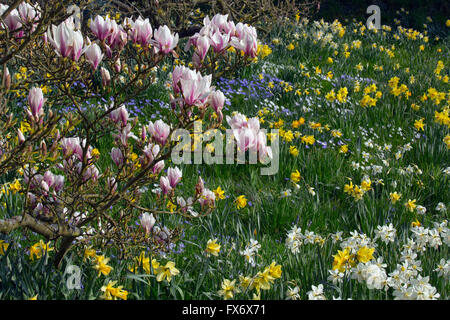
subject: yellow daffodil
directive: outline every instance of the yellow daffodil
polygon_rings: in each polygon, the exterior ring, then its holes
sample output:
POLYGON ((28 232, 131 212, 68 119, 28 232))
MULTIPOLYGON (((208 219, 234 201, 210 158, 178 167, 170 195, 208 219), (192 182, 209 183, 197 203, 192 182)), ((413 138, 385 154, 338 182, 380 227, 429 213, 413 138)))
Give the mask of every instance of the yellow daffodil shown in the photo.
POLYGON ((235 201, 235 206, 236 204, 237 209, 241 209, 245 207, 247 204, 247 200, 245 196, 246 195, 241 195, 237 197, 235 201))
POLYGON ((205 250, 207 253, 208 254, 215 255, 213 256, 218 256, 218 255, 220 251, 221 245, 217 243, 217 239, 211 240, 213 239, 209 239, 207 243, 207 246, 205 250))
POLYGON ((233 298, 235 294, 240 292, 239 288, 237 288, 235 284, 236 282, 236 280, 230 281, 232 280, 224 279, 221 285, 221 290, 218 291, 218 294, 224 297, 224 300, 227 300, 233 298))
POLYGON ((156 273, 156 279, 159 283, 165 279, 169 282, 171 281, 172 277, 177 275, 179 274, 179 270, 175 267, 175 263, 171 261, 168 261, 165 266, 160 265, 154 272, 156 273))

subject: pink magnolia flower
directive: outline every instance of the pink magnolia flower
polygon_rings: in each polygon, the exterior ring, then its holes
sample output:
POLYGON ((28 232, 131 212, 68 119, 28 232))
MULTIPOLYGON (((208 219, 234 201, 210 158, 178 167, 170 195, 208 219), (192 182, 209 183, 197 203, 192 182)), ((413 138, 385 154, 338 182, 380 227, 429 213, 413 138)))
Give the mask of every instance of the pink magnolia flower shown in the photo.
POLYGON ((117 184, 115 178, 113 177, 108 177, 107 182, 108 187, 112 192, 113 193, 115 192, 117 188, 117 184))
POLYGON ((202 194, 204 189, 205 189, 204 184, 204 182, 200 175, 197 182, 197 183, 195 187, 196 195, 200 195, 202 194))
POLYGON ((193 203, 193 198, 191 197, 187 198, 187 200, 186 200, 182 197, 178 196, 177 199, 177 203, 183 212, 188 212, 194 217, 198 216, 198 213, 194 210, 193 203))
POLYGON ((185 80, 195 80, 201 78, 201 74, 184 66, 176 66, 173 71, 172 74, 172 85, 174 92, 174 93, 178 93, 181 91, 180 80, 184 79, 185 80))
POLYGON ((54 174, 50 171, 45 171, 43 178, 41 175, 39 178, 41 187, 47 192, 48 192, 50 188, 52 188, 57 192, 61 191, 64 185, 64 176, 60 175, 56 175, 54 174))
POLYGON ((140 137, 142 142, 145 142, 147 135, 147 131, 144 125, 143 127, 142 125, 141 130, 141 135, 140 137))
POLYGON ((170 133, 170 126, 163 121, 162 120, 158 120, 154 123, 150 121, 148 127, 148 131, 151 136, 159 143, 162 145, 164 145, 170 133))
POLYGON ((117 74, 118 73, 121 71, 121 61, 119 57, 115 62, 114 64, 114 68, 117 74))
POLYGON ((235 113, 231 119, 231 117, 227 115, 226 118, 227 122, 233 130, 234 129, 239 129, 244 127, 247 126, 247 120, 245 116, 244 115, 240 113, 235 113))
POLYGON ((152 162, 159 153, 160 150, 160 146, 156 144, 149 143, 148 145, 144 147, 143 152, 146 158, 146 161, 143 163, 152 162))
POLYGON ((21 143, 25 142, 25 138, 21 130, 19 128, 18 130, 18 141, 21 145, 21 143))
POLYGON ((246 128, 247 127, 251 129, 256 133, 259 132, 260 128, 260 122, 258 118, 256 117, 255 117, 248 119, 248 120, 246 124, 246 128))
POLYGON ((18 10, 18 12, 21 19, 25 22, 35 22, 39 20, 40 16, 40 7, 38 4, 32 5, 25 2, 23 2, 19 5, 18 10))
POLYGON ((167 54, 173 51, 173 49, 177 46, 179 38, 178 34, 173 34, 171 33, 169 28, 165 25, 164 26, 160 26, 154 33, 154 40, 153 42, 155 46, 155 49, 156 53, 161 52, 165 54, 167 54))
POLYGON ((65 177, 61 175, 56 175, 55 174, 54 179, 53 187, 56 192, 58 192, 62 190, 64 186, 64 183, 65 177))
POLYGON ((3 77, 2 82, 4 83, 6 91, 10 91, 9 90, 11 86, 11 76, 8 68, 6 66, 5 68, 5 72, 3 73, 3 77))
POLYGON ((250 58, 255 58, 257 54, 257 38, 252 35, 253 34, 247 33, 242 39, 234 38, 231 41, 231 45, 235 48, 243 51, 245 55, 252 57, 250 58))
MULTIPOLYGON (((22 27, 21 19, 17 10, 18 9, 14 9, 4 18, 4 22, 6 26, 10 31, 14 31, 19 28, 22 27)), ((2 4, 0 4, 0 16, 1 16, 8 10, 9 6, 2 4)))
POLYGON ((165 165, 164 160, 161 160, 157 162, 152 169, 152 173, 154 174, 158 174, 163 170, 165 165))
POLYGON ((50 171, 46 171, 44 174, 43 178, 43 182, 44 180, 48 186, 49 187, 53 186, 53 185, 55 181, 55 175, 50 171))
POLYGON ((131 130, 131 124, 129 123, 121 129, 123 130, 119 132, 121 133, 115 134, 113 135, 115 139, 119 142, 124 146, 127 146, 128 144, 128 139, 131 138, 138 140, 138 139, 131 130))
POLYGON ((108 57, 111 58, 112 56, 112 50, 116 48, 120 50, 124 47, 128 40, 128 38, 127 34, 123 29, 121 26, 117 25, 117 23, 113 20, 111 24, 110 34, 106 37, 105 42, 106 42, 107 52, 108 57))
POLYGON ((226 15, 216 14, 211 20, 211 24, 221 32, 226 33, 228 33, 230 26, 229 28, 228 18, 228 14, 226 15))
POLYGON ((267 138, 265 133, 261 131, 258 133, 257 140, 257 149, 259 157, 259 160, 262 162, 266 160, 268 158, 272 159, 272 155, 273 156, 271 147, 267 146, 267 138))
POLYGON ((128 119, 129 115, 127 109, 124 107, 126 106, 121 106, 121 107, 115 110, 110 113, 110 117, 113 122, 117 123, 120 121, 122 122, 122 126, 126 126, 127 124, 128 119))
POLYGON ((215 205, 215 193, 210 190, 206 188, 204 188, 200 197, 198 200, 202 207, 208 206, 206 207, 214 207, 215 205))
POLYGON ((49 187, 47 183, 43 180, 42 180, 40 185, 41 187, 44 191, 46 194, 49 190, 49 187))
POLYGON ((197 52, 194 52, 192 58, 192 63, 194 67, 194 68, 199 69, 201 68, 202 62, 204 60, 202 60, 197 52))
POLYGON ((177 184, 181 181, 182 175, 182 171, 177 167, 173 168, 169 168, 167 172, 169 181, 171 188, 175 188, 177 184))
POLYGON ((212 92, 209 97, 210 104, 216 113, 222 110, 225 102, 225 97, 223 93, 219 90, 212 92))
POLYGON ((55 49, 57 53, 63 57, 70 57, 72 60, 77 61, 83 52, 83 46, 84 42, 83 37, 80 30, 75 31, 73 21, 69 18, 58 26, 53 25, 48 29, 47 33, 47 37, 50 42, 55 49))
POLYGON ((94 43, 89 46, 85 52, 86 57, 89 63, 90 63, 94 70, 96 70, 99 64, 102 60, 104 55, 103 55, 100 47, 95 43, 94 43))
POLYGON ((63 150, 64 157, 68 157, 74 154, 81 162, 83 155, 83 151, 82 147, 80 143, 80 138, 78 137, 73 137, 71 138, 63 138, 61 141, 61 146, 63 150))
POLYGON ((147 46, 151 41, 152 33, 153 31, 150 23, 148 18, 144 20, 140 16, 133 22, 131 19, 127 20, 128 24, 130 25, 131 29, 129 33, 130 37, 134 43, 137 43, 143 46, 147 46))
POLYGON ((239 150, 244 151, 255 148, 256 146, 257 141, 257 137, 254 130, 247 128, 243 128, 241 129, 237 129, 233 130, 233 132, 235 139, 236 139, 239 150))
POLYGON ((200 106, 204 105, 211 91, 210 84, 211 86, 211 75, 206 75, 208 76, 201 77, 197 79, 180 79, 182 94, 183 92, 184 102, 188 105, 195 105, 200 106))
MULTIPOLYGON (((97 167, 94 165, 90 165, 84 170, 83 177, 83 182, 86 181, 90 180, 95 181, 94 182, 98 180, 99 175, 99 171, 97 167)), ((81 163, 80 161, 77 165, 78 169, 79 167, 79 173, 81 170, 81 163)))
POLYGON ((143 213, 140 218, 140 223, 142 227, 143 227, 147 235, 151 231, 156 221, 156 220, 153 215, 154 214, 143 213))
POLYGON ((124 158, 122 152, 119 148, 113 147, 111 151, 111 157, 113 161, 116 165, 116 166, 120 167, 123 163, 124 158))
POLYGON ((197 53, 200 60, 204 60, 206 56, 210 46, 210 42, 208 37, 204 36, 201 36, 197 39, 196 44, 196 53, 197 53))
POLYGON ((102 83, 103 87, 105 87, 109 86, 111 79, 111 77, 109 71, 103 67, 101 67, 101 73, 102 83))
POLYGON ((215 27, 219 28, 224 25, 228 23, 228 14, 224 15, 220 14, 216 14, 211 20, 211 25, 212 23, 215 27))
POLYGON ((95 19, 91 22, 90 27, 91 30, 97 38, 101 41, 103 41, 111 34, 112 30, 112 24, 113 20, 110 20, 107 16, 105 20, 101 15, 97 15, 95 19))
POLYGON ((161 176, 160 179, 160 187, 163 194, 164 195, 168 194, 172 189, 170 182, 168 178, 164 176, 161 176))
POLYGON ((257 37, 257 33, 256 28, 253 27, 248 25, 249 24, 244 24, 241 22, 240 22, 236 25, 234 34, 237 39, 240 40, 244 39, 247 34, 248 36, 248 34, 252 36, 256 39, 257 37))
POLYGON ((217 30, 210 38, 210 44, 213 48, 215 52, 220 52, 227 48, 228 45, 230 41, 230 34, 223 34, 221 33, 217 30))
POLYGON ((43 108, 44 100, 43 93, 41 89, 42 88, 33 87, 30 91, 28 97, 28 103, 30 107, 31 111, 31 115, 33 119, 38 120, 40 116, 44 114, 43 108))

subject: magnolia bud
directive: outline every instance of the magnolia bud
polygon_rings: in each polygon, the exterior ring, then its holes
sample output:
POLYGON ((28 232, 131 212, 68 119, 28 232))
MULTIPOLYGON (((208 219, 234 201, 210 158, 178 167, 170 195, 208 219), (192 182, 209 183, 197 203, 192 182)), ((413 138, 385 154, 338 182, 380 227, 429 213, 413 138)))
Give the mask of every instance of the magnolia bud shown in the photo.
POLYGON ((155 174, 159 174, 163 169, 165 165, 164 160, 162 160, 158 162, 153 166, 152 171, 155 174))
POLYGON ((147 234, 151 231, 156 221, 156 220, 153 215, 153 214, 144 213, 140 218, 140 222, 146 233, 147 234))
POLYGON ((109 71, 103 67, 101 69, 102 84, 104 88, 105 87, 109 86, 111 79, 109 71))
POLYGON ((210 94, 209 99, 210 97, 210 102, 212 107, 216 112, 221 111, 224 105, 225 101, 225 97, 223 93, 221 91, 217 90, 210 94))
POLYGON ((169 168, 168 171, 168 178, 171 188, 175 188, 176 186, 180 181, 182 177, 182 171, 177 167, 173 168, 169 168))
POLYGON ((24 142, 25 142, 25 138, 21 130, 19 128, 18 130, 18 140, 20 144, 24 142))
POLYGON ((120 149, 113 147, 111 151, 111 157, 113 161, 116 165, 116 166, 120 167, 123 163, 124 158, 122 153, 120 149))
POLYGON ((145 126, 143 126, 141 132, 141 138, 142 142, 145 142, 146 138, 146 133, 147 131, 145 126))
POLYGON ((204 184, 203 180, 199 175, 199 177, 198 181, 195 187, 196 195, 199 195, 203 193, 204 188, 204 184))
POLYGON ((47 153, 47 148, 46 144, 44 140, 42 140, 40 145, 41 153, 42 157, 45 157, 47 153))
POLYGON ((4 68, 3 80, 3 84, 5 88, 6 92, 7 90, 8 92, 11 86, 11 76, 7 67, 4 68))
POLYGON ((168 178, 164 176, 161 176, 160 179, 160 187, 163 194, 164 195, 168 194, 172 189, 168 178))
POLYGON ((42 107, 44 103, 44 99, 42 89, 34 87, 30 91, 28 97, 28 103, 30 107, 33 118, 37 120, 40 116, 44 114, 42 107))
POLYGON ((99 64, 103 58, 103 55, 101 50, 99 46, 95 43, 92 43, 85 52, 85 55, 88 61, 91 65, 94 70, 96 70, 99 64))

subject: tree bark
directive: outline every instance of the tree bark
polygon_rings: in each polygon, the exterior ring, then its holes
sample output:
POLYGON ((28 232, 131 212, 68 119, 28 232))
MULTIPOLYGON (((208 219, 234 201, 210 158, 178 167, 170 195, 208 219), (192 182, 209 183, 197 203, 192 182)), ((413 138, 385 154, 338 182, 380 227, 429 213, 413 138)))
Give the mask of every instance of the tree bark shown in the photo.
POLYGON ((73 241, 74 241, 76 237, 72 236, 67 236, 69 237, 63 237, 59 248, 55 255, 53 262, 55 268, 59 269, 59 268, 61 264, 62 260, 66 254, 73 245, 73 241))

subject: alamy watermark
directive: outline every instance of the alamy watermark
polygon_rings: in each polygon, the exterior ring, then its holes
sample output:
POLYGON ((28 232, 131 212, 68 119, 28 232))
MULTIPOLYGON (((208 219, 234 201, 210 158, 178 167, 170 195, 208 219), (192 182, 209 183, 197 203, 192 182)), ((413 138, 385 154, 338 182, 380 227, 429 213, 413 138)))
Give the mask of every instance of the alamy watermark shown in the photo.
POLYGON ((81 268, 75 265, 68 265, 65 270, 64 275, 64 276, 68 275, 68 277, 66 280, 66 285, 67 289, 72 290, 78 290, 82 288, 81 283, 81 268))
POLYGON ((379 6, 375 5, 371 5, 367 8, 366 13, 372 15, 367 19, 366 24, 366 25, 369 30, 373 29, 377 29, 377 30, 381 28, 381 11, 379 6))

